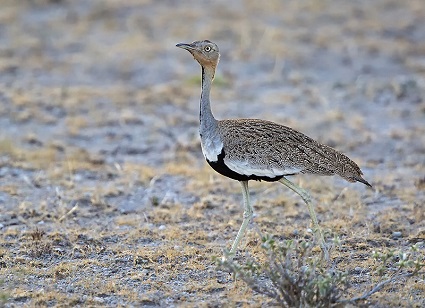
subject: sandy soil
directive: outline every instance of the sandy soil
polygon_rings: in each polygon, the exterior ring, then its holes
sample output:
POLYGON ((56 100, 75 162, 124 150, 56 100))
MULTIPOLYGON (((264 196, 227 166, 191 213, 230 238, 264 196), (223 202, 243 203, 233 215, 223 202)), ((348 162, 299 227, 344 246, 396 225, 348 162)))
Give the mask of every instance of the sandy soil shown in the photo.
MULTIPOLYGON (((358 294, 370 287, 374 280, 367 273, 371 266, 370 253, 387 249, 406 250, 411 244, 425 240, 425 5, 423 0, 327 1, 228 1, 99 1, 44 0, 22 1, 4 0, 0 5, 0 306, 177 306, 189 303, 193 306, 262 306, 271 302, 227 274, 217 270, 212 258, 230 246, 242 219, 240 185, 213 172, 203 160, 198 139, 198 104, 200 89, 200 68, 186 52, 175 47, 176 43, 204 39, 214 40, 220 47, 222 55, 212 95, 213 110, 217 118, 250 117, 269 119, 292 127, 347 154, 360 165, 373 189, 332 177, 295 176, 293 180, 310 191, 316 200, 319 219, 331 239, 335 234, 341 238, 343 250, 332 252, 339 269, 351 271, 353 284, 346 296, 358 294)), ((255 213, 254 221, 241 246, 240 258, 250 255, 261 259, 258 236, 253 226, 280 239, 309 237, 310 220, 307 209, 299 198, 279 184, 251 183, 255 213)), ((425 306, 424 279, 420 277, 390 285, 367 302, 374 306, 425 306)))

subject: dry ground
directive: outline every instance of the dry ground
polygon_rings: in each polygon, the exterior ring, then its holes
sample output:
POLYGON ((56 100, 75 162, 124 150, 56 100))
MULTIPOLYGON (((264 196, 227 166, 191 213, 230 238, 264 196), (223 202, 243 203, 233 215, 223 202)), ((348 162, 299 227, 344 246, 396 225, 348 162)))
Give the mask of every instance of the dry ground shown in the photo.
MULTIPOLYGON (((425 4, 423 0, 332 1, 328 0, 262 1, 130 1, 2 0, 0 9, 0 306, 180 306, 262 306, 270 302, 227 274, 217 270, 212 259, 230 246, 242 219, 241 198, 239 184, 215 174, 203 160, 197 135, 200 68, 187 53, 174 47, 176 43, 202 39, 214 40, 221 47, 222 55, 212 97, 216 117, 259 117, 286 124, 346 153, 360 165, 373 189, 334 178, 299 176, 291 178, 309 190, 316 199, 318 216, 329 237, 339 234, 343 248, 332 253, 338 268, 352 272, 352 285, 347 296, 355 295, 369 288, 374 281, 369 274, 372 250, 406 249, 410 244, 425 240, 425 4)), ((307 209, 299 198, 279 184, 251 183, 255 214, 253 226, 280 239, 309 237, 310 222, 307 209)), ((425 306, 424 278, 420 277, 392 284, 367 302, 374 306, 425 306)), ((248 254, 262 260, 258 237, 252 225, 241 247, 241 260, 248 254)))

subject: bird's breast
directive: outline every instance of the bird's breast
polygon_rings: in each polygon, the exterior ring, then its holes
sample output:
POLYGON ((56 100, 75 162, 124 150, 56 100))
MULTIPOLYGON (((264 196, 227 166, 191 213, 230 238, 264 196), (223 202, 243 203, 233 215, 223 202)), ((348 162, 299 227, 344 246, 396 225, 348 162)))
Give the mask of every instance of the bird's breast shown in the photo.
POLYGON ((223 143, 219 137, 218 135, 209 135, 201 134, 201 143, 202 151, 204 156, 207 160, 212 162, 216 162, 218 159, 219 154, 222 152, 223 148, 223 143))

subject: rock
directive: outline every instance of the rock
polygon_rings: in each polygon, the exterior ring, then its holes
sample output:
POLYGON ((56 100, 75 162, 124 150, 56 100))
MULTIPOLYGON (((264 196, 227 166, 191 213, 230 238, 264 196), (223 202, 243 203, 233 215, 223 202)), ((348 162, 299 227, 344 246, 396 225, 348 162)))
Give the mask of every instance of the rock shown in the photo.
POLYGON ((397 239, 402 237, 402 232, 398 231, 396 231, 392 233, 392 237, 393 239, 397 239))

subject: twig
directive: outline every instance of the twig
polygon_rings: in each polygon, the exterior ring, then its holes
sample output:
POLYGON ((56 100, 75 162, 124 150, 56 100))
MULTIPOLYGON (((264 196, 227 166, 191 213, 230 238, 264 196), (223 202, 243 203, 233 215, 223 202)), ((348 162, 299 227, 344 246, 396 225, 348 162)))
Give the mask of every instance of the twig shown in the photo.
POLYGON ((77 210, 78 209, 78 205, 80 204, 76 203, 74 207, 60 218, 59 221, 60 222, 61 222, 67 217, 77 210))
POLYGON ((425 274, 425 270, 424 272, 415 272, 414 270, 414 272, 401 275, 394 276, 390 278, 379 283, 369 291, 364 293, 360 296, 349 299, 338 301, 338 303, 346 303, 353 302, 366 299, 375 293, 379 292, 385 285, 391 282, 393 282, 399 279, 413 277, 411 276, 425 274))

